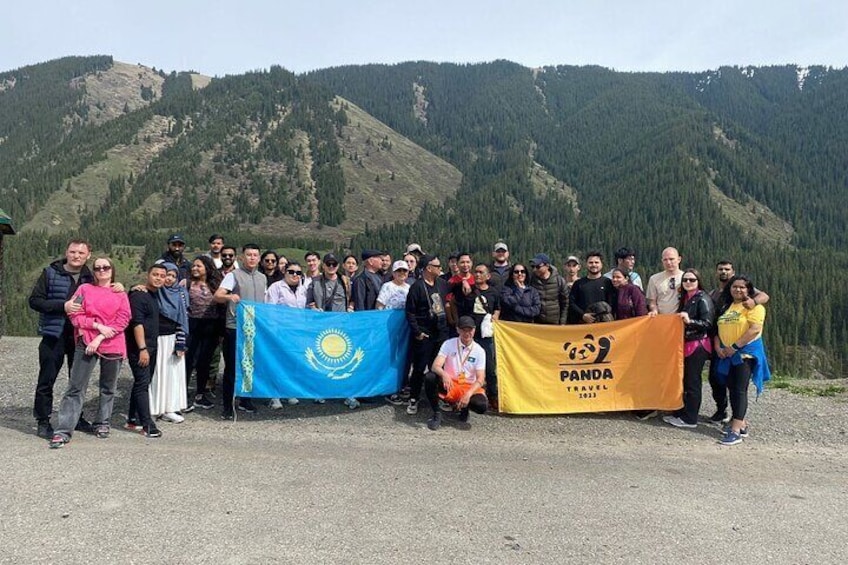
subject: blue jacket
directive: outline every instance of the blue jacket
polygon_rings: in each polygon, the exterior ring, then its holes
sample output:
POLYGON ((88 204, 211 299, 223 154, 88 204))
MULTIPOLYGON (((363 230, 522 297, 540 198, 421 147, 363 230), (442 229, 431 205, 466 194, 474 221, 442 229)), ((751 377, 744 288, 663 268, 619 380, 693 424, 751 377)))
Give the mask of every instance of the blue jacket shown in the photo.
POLYGON ((65 259, 55 261, 45 268, 35 285, 29 298, 29 307, 40 313, 38 327, 38 335, 43 336, 58 337, 62 335, 68 320, 64 308, 64 304, 74 293, 80 284, 94 282, 93 275, 87 266, 83 266, 77 283, 73 278, 64 268, 65 259))
POLYGON ((717 374, 719 383, 723 385, 726 384, 726 379, 732 366, 737 366, 743 363, 742 354, 750 355, 756 360, 752 374, 752 381, 755 385, 757 392, 757 397, 761 394, 766 381, 770 380, 771 375, 767 360, 763 339, 759 338, 741 348, 731 357, 722 359, 718 359, 717 368, 717 374))

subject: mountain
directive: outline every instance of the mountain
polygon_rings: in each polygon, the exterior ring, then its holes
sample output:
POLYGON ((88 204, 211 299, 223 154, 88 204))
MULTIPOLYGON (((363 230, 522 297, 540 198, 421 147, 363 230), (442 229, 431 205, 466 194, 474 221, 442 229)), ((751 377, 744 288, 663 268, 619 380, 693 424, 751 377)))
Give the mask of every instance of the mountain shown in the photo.
MULTIPOLYGON (((848 134, 848 70, 819 67, 726 67, 702 73, 621 73, 598 67, 553 66, 531 69, 506 61, 469 65, 420 62, 331 68, 296 76, 280 67, 210 80, 191 72, 169 73, 116 62, 109 57, 67 58, 0 74, 0 199, 23 233, 10 239, 8 259, 21 263, 22 271, 7 269, 4 287, 25 294, 47 256, 58 255, 70 233, 84 233, 105 253, 118 243, 145 262, 160 252, 166 232, 179 229, 200 243, 210 231, 221 231, 235 242, 256 239, 262 246, 337 248, 383 247, 396 252, 413 240, 442 253, 461 247, 486 258, 494 240, 508 240, 514 257, 525 260, 541 250, 559 260, 597 247, 607 254, 624 243, 637 248, 642 275, 658 271, 660 250, 672 244, 710 280, 715 262, 727 256, 771 295, 766 337, 779 370, 841 374, 848 354, 848 294, 839 279, 847 266, 848 168, 844 151, 848 134)), ((9 299, 9 331, 32 331, 32 317, 20 298, 9 299)))

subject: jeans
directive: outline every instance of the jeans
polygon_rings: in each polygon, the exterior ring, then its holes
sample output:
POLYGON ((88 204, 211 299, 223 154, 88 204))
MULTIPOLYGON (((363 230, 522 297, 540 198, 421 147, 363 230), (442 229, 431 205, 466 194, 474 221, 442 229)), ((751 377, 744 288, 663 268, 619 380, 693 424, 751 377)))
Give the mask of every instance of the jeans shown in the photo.
POLYGON ((139 352, 131 352, 128 357, 130 367, 134 380, 130 397, 130 405, 128 413, 128 420, 136 421, 146 428, 152 427, 153 423, 150 411, 150 405, 149 388, 152 374, 156 365, 157 351, 148 347, 150 361, 148 365, 144 367, 138 366, 139 356, 139 352))
POLYGON ((66 357, 68 361, 69 374, 73 366, 75 345, 72 332, 66 331, 59 337, 43 336, 38 348, 39 360, 39 370, 34 401, 33 416, 39 421, 49 421, 52 412, 54 396, 54 385, 66 357))
POLYGON ((77 346, 74 357, 74 361, 67 390, 64 394, 58 411, 58 422, 55 432, 69 440, 81 414, 89 381, 95 365, 100 364, 100 378, 99 385, 100 389, 98 414, 94 424, 109 425, 113 407, 115 393, 117 388, 117 380, 122 361, 121 359, 107 359, 94 355, 85 355, 85 346, 77 346))
POLYGON ((192 398, 188 393, 188 386, 193 370, 196 370, 196 395, 200 395, 206 392, 207 384, 209 379, 212 360, 218 343, 220 323, 219 319, 189 318, 189 325, 188 348, 186 356, 186 378, 187 398, 192 398))
MULTIPOLYGON (((424 379, 425 393, 427 397, 434 414, 438 413, 439 409, 438 397, 439 393, 445 393, 447 392, 440 376, 433 372, 428 372, 424 379)), ((477 393, 471 396, 466 410, 470 410, 478 414, 485 414, 488 404, 487 397, 481 393, 477 393)))
POLYGON ((748 402, 748 388, 752 373, 752 369, 757 360, 751 359, 744 359, 742 363, 735 366, 731 365, 730 371, 727 378, 727 384, 729 391, 730 403, 732 410, 732 416, 734 420, 744 420, 747 412, 748 402))
POLYGON ((696 350, 684 359, 683 390, 683 408, 676 413, 684 422, 691 424, 697 424, 698 414, 700 409, 702 398, 702 383, 701 374, 704 365, 709 355, 701 345, 696 350))
POLYGON ((412 373, 410 379, 410 400, 418 401, 424 381, 424 374, 429 371, 432 363, 436 357, 443 341, 433 337, 421 340, 410 338, 412 363, 412 373))

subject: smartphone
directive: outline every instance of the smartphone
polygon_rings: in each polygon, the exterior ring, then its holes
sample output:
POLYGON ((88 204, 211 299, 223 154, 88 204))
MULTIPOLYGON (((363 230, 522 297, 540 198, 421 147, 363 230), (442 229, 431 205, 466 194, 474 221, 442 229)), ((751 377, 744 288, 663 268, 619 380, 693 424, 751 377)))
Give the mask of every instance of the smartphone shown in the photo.
POLYGON ((73 302, 76 304, 82 304, 84 299, 84 296, 82 295, 77 295, 73 302))

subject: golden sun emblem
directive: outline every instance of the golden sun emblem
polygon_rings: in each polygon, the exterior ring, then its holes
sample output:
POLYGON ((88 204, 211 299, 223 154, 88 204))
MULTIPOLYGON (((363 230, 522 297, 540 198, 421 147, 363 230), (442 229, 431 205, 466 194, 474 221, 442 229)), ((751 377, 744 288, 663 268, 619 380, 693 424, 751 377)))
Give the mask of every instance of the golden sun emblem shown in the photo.
POLYGON ((355 350, 348 335, 340 330, 333 328, 320 332, 315 340, 315 350, 307 347, 305 354, 307 361, 316 371, 325 372, 327 377, 334 380, 346 379, 351 376, 366 354, 360 347, 355 350))

